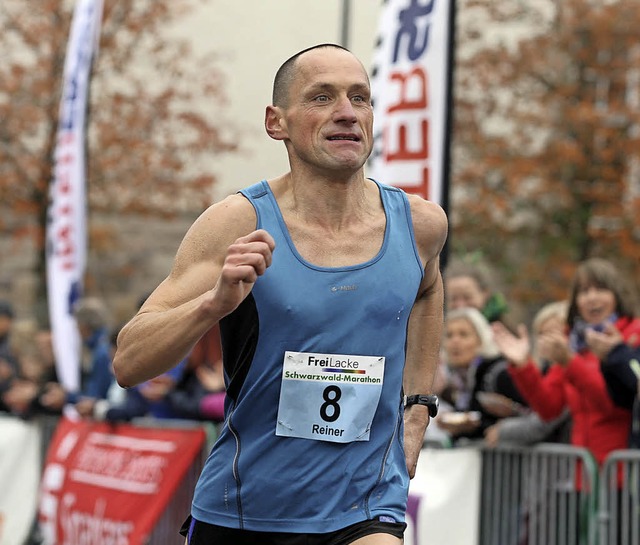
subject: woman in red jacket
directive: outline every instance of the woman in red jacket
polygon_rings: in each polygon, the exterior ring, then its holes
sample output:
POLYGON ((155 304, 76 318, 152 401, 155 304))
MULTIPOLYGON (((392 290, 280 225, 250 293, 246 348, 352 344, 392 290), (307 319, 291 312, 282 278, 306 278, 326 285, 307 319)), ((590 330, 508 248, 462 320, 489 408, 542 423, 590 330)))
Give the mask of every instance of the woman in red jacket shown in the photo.
POLYGON ((567 406, 571 413, 573 424, 571 439, 572 445, 588 448, 600 465, 612 450, 627 448, 631 418, 631 411, 616 406, 609 395, 597 356, 590 351, 585 341, 585 331, 589 329, 602 330, 607 323, 613 323, 625 339, 637 338, 640 333, 640 320, 635 317, 635 301, 617 269, 609 261, 593 258, 580 264, 575 274, 571 291, 567 323, 568 334, 553 332, 539 337, 537 349, 541 356, 554 363, 544 377, 531 358, 528 334, 525 326, 519 326, 517 337, 499 323, 493 325, 495 340, 503 354, 510 362, 509 371, 516 385, 531 407, 545 420, 557 418, 567 406))

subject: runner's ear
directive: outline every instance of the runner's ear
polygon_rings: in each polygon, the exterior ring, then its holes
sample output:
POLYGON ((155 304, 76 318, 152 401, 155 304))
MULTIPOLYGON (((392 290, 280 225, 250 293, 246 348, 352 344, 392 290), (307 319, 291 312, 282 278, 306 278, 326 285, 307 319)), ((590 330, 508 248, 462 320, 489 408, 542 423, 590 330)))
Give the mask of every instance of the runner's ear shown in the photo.
POLYGON ((274 106, 267 106, 265 114, 265 130, 270 137, 275 140, 284 140, 288 135, 286 129, 286 124, 284 121, 281 108, 274 106))

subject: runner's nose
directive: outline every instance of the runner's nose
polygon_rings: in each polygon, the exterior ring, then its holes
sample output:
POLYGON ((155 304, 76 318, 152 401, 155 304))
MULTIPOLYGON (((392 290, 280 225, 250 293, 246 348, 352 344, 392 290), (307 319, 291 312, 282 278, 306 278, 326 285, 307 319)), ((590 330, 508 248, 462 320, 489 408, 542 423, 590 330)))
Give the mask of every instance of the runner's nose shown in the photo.
POLYGON ((354 123, 358 120, 355 111, 355 110, 350 98, 345 96, 340 98, 336 103, 334 114, 334 121, 339 122, 347 122, 354 123))

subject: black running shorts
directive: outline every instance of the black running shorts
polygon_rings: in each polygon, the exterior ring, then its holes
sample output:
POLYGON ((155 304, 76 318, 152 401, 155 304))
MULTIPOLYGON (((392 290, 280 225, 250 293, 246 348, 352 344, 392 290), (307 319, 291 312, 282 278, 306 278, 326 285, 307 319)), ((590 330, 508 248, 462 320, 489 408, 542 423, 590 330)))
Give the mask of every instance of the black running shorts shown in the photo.
POLYGON ((406 523, 388 522, 377 519, 362 521, 336 531, 319 534, 308 534, 277 532, 263 532, 243 530, 223 527, 198 521, 189 516, 180 531, 181 535, 188 537, 188 545, 257 545, 347 545, 364 536, 383 533, 392 535, 402 539, 406 527, 406 523))

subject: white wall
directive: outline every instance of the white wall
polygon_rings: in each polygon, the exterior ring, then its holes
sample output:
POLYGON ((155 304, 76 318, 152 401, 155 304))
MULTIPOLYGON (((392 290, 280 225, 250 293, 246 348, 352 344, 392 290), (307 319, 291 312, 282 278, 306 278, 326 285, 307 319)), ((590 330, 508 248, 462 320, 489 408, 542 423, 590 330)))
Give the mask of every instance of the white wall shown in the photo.
MULTIPOLYGON (((181 23, 198 53, 214 51, 222 58, 221 66, 226 76, 225 90, 229 100, 227 117, 244 131, 240 143, 242 153, 216 160, 211 169, 220 181, 214 196, 216 200, 260 179, 274 177, 288 170, 284 145, 269 139, 263 129, 264 109, 270 102, 272 82, 276 71, 283 61, 300 50, 319 43, 341 41, 343 0, 210 0, 181 23)), ((350 25, 348 46, 368 68, 371 64, 381 4, 381 0, 350 0, 350 25)))

